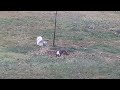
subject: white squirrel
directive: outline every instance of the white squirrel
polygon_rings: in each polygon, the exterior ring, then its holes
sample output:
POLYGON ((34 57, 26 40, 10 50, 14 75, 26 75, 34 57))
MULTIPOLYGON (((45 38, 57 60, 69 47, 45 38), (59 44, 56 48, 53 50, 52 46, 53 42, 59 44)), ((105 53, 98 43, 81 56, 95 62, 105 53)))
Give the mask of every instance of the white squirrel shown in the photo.
POLYGON ((40 36, 38 36, 37 39, 37 45, 42 46, 46 46, 47 42, 43 40, 44 39, 40 36))

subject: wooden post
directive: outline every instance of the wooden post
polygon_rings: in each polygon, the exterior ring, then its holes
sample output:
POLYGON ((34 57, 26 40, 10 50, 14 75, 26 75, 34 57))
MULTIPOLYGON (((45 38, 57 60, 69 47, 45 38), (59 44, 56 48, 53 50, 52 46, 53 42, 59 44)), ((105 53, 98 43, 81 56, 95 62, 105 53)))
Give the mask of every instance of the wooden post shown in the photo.
POLYGON ((55 46, 55 42, 56 30, 56 20, 57 16, 57 12, 56 10, 55 17, 55 26, 54 31, 53 42, 53 48, 55 46))

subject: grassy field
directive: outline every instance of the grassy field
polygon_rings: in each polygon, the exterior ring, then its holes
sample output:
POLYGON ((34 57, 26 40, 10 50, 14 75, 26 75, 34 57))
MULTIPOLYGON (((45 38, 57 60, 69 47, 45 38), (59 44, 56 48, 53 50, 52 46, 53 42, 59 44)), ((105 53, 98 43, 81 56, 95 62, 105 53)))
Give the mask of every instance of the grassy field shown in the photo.
POLYGON ((56 57, 44 54, 45 50, 56 49, 52 47, 52 43, 54 27, 54 13, 56 12, 50 11, 25 11, 0 11, 0 78, 3 79, 35 79, 33 78, 40 79, 120 79, 120 37, 119 33, 115 34, 116 30, 120 30, 120 12, 108 11, 71 11, 59 11, 58 14, 57 20, 56 43, 56 48, 63 48, 72 52, 67 56, 56 57), (36 36, 42 36, 48 40, 48 44, 49 46, 42 48, 36 45, 36 36))

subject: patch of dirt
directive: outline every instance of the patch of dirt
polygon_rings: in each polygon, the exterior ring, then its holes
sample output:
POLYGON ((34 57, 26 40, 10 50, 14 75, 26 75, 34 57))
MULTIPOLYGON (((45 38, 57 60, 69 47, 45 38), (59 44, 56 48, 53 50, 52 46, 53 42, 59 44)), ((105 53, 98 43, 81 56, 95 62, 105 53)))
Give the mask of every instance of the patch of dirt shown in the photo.
MULTIPOLYGON (((43 47, 45 48, 41 48, 34 51, 31 51, 29 54, 32 56, 45 56, 56 57, 56 54, 57 50, 51 50, 50 47, 43 47)), ((83 57, 84 53, 83 52, 77 51, 71 52, 67 51, 68 55, 63 55, 63 54, 59 57, 62 58, 60 57, 65 58, 73 58, 81 56, 83 57)))
MULTIPOLYGON (((32 51, 30 54, 34 56, 37 56, 42 55, 55 57, 56 55, 57 50, 50 50, 50 48, 48 47, 43 47, 45 48, 41 48, 38 50, 32 51)), ((63 53, 62 56, 64 56, 63 53)))
MULTIPOLYGON (((93 41, 88 40, 86 41, 73 42, 69 40, 57 40, 56 43, 56 45, 58 45, 62 47, 73 47, 77 49, 78 48, 84 48, 95 44, 97 42, 93 40, 93 41)), ((58 50, 54 49, 56 50, 51 50, 50 46, 42 48, 41 48, 37 50, 31 52, 31 55, 35 56, 42 55, 55 57, 56 55, 56 51, 58 50)), ((61 55, 69 58, 80 57, 78 56, 86 57, 84 52, 76 51, 71 52, 67 51, 69 54, 70 55, 61 55)), ((48 43, 51 45, 52 45, 52 43, 48 43)), ((87 56, 89 57, 88 54, 87 56)))
POLYGON ((70 58, 83 57, 84 55, 85 54, 79 51, 74 51, 76 52, 72 52, 66 57, 70 58))
POLYGON ((36 50, 31 52, 30 54, 34 56, 42 55, 46 55, 46 52, 50 49, 46 47, 42 48, 41 46, 40 49, 36 50))

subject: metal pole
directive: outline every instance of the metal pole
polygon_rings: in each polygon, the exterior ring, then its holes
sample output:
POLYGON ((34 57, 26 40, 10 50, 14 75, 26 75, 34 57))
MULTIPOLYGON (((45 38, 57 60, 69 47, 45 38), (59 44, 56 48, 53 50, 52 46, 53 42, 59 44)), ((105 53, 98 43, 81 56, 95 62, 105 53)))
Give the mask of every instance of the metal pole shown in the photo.
POLYGON ((55 26, 53 39, 53 48, 55 45, 55 40, 56 28, 56 20, 57 16, 57 12, 56 10, 55 17, 55 26))

